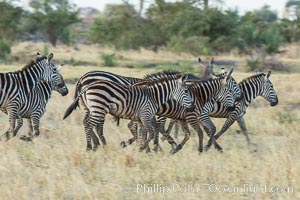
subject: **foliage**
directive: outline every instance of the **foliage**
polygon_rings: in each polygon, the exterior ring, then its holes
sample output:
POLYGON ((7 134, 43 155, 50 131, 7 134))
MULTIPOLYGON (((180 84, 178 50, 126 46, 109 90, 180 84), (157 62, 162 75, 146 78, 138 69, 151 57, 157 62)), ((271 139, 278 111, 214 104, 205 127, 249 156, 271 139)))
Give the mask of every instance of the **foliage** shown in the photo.
POLYGON ((32 26, 37 26, 38 30, 47 35, 49 41, 54 47, 56 44, 58 39, 63 39, 61 40, 65 42, 69 42, 69 38, 68 30, 69 26, 80 21, 77 16, 77 11, 75 5, 70 4, 68 0, 30 0, 30 7, 34 10, 29 16, 32 22, 36 24, 32 26))
POLYGON ((23 11, 20 7, 16 7, 13 5, 8 1, 0 1, 0 14, 1 12, 0 19, 0 39, 6 38, 7 39, 16 39, 16 37, 20 34, 18 25, 22 16, 23 12, 23 11))
POLYGON ((105 66, 106 66, 110 67, 115 65, 114 60, 115 60, 115 56, 114 52, 113 54, 103 54, 105 53, 101 54, 101 58, 103 61, 105 66))
POLYGON ((7 55, 11 53, 11 42, 7 40, 3 39, 1 39, 0 42, 0 59, 5 59, 7 55))
POLYGON ((257 69, 261 71, 262 67, 262 65, 261 61, 257 58, 250 58, 252 59, 247 59, 246 62, 248 67, 250 68, 249 71, 255 71, 257 69))
POLYGON ((168 45, 169 49, 178 52, 185 52, 193 54, 194 56, 203 55, 209 55, 211 54, 211 50, 208 42, 209 38, 205 37, 201 37, 193 36, 186 38, 173 36, 170 41, 168 45))

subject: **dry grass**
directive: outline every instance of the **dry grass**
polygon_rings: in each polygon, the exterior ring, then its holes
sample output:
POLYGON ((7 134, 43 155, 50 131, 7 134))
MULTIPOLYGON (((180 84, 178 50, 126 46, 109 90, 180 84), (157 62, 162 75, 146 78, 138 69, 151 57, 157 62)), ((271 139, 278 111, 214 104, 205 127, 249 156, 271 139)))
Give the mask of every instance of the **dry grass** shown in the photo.
MULTIPOLYGON (((64 121, 61 120, 64 112, 73 99, 74 84, 69 85, 71 93, 67 97, 62 97, 55 92, 47 107, 47 111, 41 121, 41 135, 31 143, 26 143, 15 137, 7 142, 0 142, 0 151, 2 155, 0 159, 0 199, 253 199, 299 199, 300 167, 300 154, 298 146, 300 125, 300 99, 299 95, 300 87, 300 74, 272 74, 271 78, 278 93, 280 104, 272 109, 261 97, 257 99, 249 109, 245 118, 252 141, 257 144, 257 152, 252 152, 253 148, 248 148, 244 137, 235 133, 237 126, 233 126, 220 140, 225 152, 221 154, 212 149, 208 152, 199 155, 197 151, 197 139, 195 132, 182 151, 174 155, 168 153, 170 146, 162 142, 163 152, 146 154, 137 152, 135 145, 124 149, 119 148, 120 141, 127 139, 131 136, 126 126, 127 120, 121 120, 121 124, 118 128, 108 115, 105 125, 105 135, 109 144, 104 148, 100 148, 97 152, 85 152, 86 142, 82 125, 83 110, 77 110, 68 118, 64 121), (204 184, 216 184, 220 186, 261 186, 288 186, 294 191, 289 193, 285 192, 218 192, 210 191, 204 184), (163 186, 175 187, 176 191, 164 194, 157 192, 137 192, 137 184, 159 184, 161 190, 163 186), (199 191, 184 192, 183 188, 199 185, 199 191), (181 190, 177 187, 181 185, 181 190)), ((151 70, 115 68, 101 68, 101 70, 111 70, 120 74, 140 77, 151 70)), ((86 71, 94 69, 96 67, 75 67, 71 69, 66 67, 63 72, 64 76, 70 78, 78 77, 86 71)), ((0 124, 3 132, 8 128, 7 116, 0 114, 0 124)), ((238 82, 251 74, 234 72, 234 76, 238 82)), ((219 130, 224 120, 219 119, 213 120, 219 130)), ((27 134, 26 122, 18 135, 27 134)), ((10 68, 8 66, 0 66, 1 70, 10 68)), ((209 189, 214 190, 214 186, 209 189)))

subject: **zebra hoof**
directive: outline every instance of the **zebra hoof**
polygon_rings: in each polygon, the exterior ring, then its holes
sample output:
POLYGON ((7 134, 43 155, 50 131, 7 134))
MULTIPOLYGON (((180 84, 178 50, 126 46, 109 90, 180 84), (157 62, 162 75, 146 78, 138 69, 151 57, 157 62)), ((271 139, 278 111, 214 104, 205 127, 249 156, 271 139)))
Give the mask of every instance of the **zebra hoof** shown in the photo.
MULTIPOLYGON (((210 147, 207 145, 204 147, 204 151, 207 152, 208 151, 210 147)), ((198 148, 199 152, 201 152, 200 149, 199 150, 198 148)))
POLYGON ((32 142, 32 141, 31 137, 25 136, 27 135, 23 135, 18 139, 20 139, 27 142, 32 142))
POLYGON ((223 153, 223 149, 221 148, 216 148, 218 152, 223 153))
POLYGON ((177 152, 176 148, 174 148, 170 150, 170 154, 174 154, 177 153, 177 152))
POLYGON ((166 139, 166 137, 161 137, 161 139, 160 137, 161 141, 165 141, 166 139))
POLYGON ((122 141, 120 144, 121 147, 124 148, 128 146, 126 144, 125 141, 122 141))

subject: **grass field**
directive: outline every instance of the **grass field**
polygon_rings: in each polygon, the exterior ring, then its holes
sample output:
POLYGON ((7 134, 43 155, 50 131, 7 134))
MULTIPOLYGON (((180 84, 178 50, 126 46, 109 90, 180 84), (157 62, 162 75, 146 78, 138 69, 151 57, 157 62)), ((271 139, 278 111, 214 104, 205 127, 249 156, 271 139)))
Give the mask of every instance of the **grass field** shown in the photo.
MULTIPOLYGON (((63 113, 72 101, 74 89, 74 83, 68 84, 71 93, 65 98, 54 92, 47 106, 47 110, 41 121, 41 135, 29 144, 18 139, 19 135, 27 134, 27 123, 25 123, 18 136, 7 142, 0 141, 0 151, 2 155, 0 159, 0 199, 300 199, 299 185, 300 179, 300 153, 299 149, 300 131, 300 73, 284 74, 274 72, 271 77, 279 98, 279 103, 276 107, 272 107, 260 97, 255 100, 248 110, 245 118, 251 141, 256 144, 255 151, 253 146, 249 148, 243 135, 235 133, 238 127, 234 124, 219 140, 225 152, 221 154, 212 148, 207 152, 200 155, 197 151, 197 137, 195 132, 182 151, 174 155, 169 154, 170 146, 166 143, 161 142, 164 151, 156 153, 139 153, 135 145, 122 150, 119 145, 120 141, 127 139, 131 136, 127 127, 127 120, 122 120, 118 128, 109 115, 106 120, 104 131, 108 143, 107 147, 100 147, 97 152, 85 152, 86 142, 82 122, 84 111, 78 108, 67 120, 62 121, 63 113)), ((156 69, 126 68, 119 66, 112 68, 102 67, 100 62, 97 66, 66 66, 62 73, 66 79, 72 80, 79 77, 88 71, 96 69, 110 71, 124 75, 141 77, 146 73, 151 73, 156 69)), ((2 133, 8 128, 7 115, 0 114, 0 123, 2 133)), ((232 74, 238 82, 251 74, 239 70, 232 74)), ((1 71, 8 71, 23 67, 16 65, 0 65, 1 71)), ((221 128, 224 119, 214 119, 217 129, 221 128)), ((179 59, 190 59, 189 55, 185 55, 179 59)), ((153 59, 145 56, 149 60, 153 59)))

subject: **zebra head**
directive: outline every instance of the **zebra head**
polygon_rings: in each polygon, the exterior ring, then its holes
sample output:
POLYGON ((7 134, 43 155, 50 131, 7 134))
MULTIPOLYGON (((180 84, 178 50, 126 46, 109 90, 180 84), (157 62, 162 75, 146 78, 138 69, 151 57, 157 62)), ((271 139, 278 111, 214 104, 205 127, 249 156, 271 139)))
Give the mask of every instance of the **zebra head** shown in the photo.
POLYGON ((192 111, 194 110, 194 106, 192 98, 189 92, 188 87, 186 83, 187 79, 188 79, 188 75, 187 74, 183 74, 176 82, 175 89, 171 91, 173 99, 189 110, 187 111, 192 111))
POLYGON ((59 71, 59 70, 52 62, 53 57, 53 53, 49 53, 48 57, 42 55, 38 53, 37 52, 36 63, 42 70, 41 71, 41 77, 42 81, 48 82, 52 82, 55 86, 60 84, 65 81, 63 79, 63 78, 59 71))
MULTIPOLYGON (((61 74, 59 74, 61 77, 61 81, 63 81, 57 84, 54 83, 56 82, 52 82, 54 87, 54 90, 58 92, 63 96, 66 96, 68 93, 68 89, 63 78, 61 74)), ((63 65, 62 63, 60 67, 58 67, 58 69, 60 72, 61 70, 63 66, 63 65)))
POLYGON ((223 69, 225 68, 221 68, 221 74, 216 75, 216 74, 213 73, 213 71, 212 71, 212 75, 218 77, 222 77, 226 78, 226 82, 229 89, 233 93, 233 97, 237 103, 243 99, 243 93, 238 84, 235 80, 231 75, 233 71, 233 67, 232 66, 230 70, 228 73, 223 69))
POLYGON ((261 89, 260 95, 265 99, 270 102, 271 107, 272 106, 276 106, 278 103, 278 97, 276 93, 272 83, 269 78, 271 74, 271 71, 269 71, 267 75, 264 76, 264 78, 261 89))
POLYGON ((227 80, 228 82, 227 75, 224 77, 220 77, 217 79, 221 79, 221 86, 219 90, 218 89, 214 97, 215 100, 221 102, 224 106, 228 108, 228 110, 233 110, 235 107, 235 99, 233 94, 233 90, 230 88, 227 82, 227 80))

